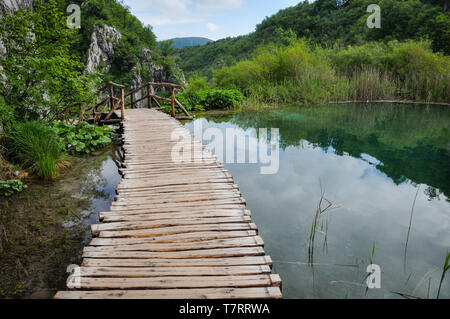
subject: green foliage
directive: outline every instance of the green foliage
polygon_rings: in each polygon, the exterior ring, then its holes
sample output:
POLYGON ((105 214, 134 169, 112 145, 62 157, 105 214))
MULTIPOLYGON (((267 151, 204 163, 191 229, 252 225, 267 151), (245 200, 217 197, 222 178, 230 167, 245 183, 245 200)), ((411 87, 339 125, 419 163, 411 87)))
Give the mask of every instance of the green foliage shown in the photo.
POLYGON ((432 53, 430 41, 412 41, 404 42, 392 41, 386 44, 380 43, 368 43, 358 46, 350 46, 344 49, 336 47, 327 53, 337 71, 349 79, 351 88, 350 97, 354 98, 367 96, 368 99, 397 97, 411 99, 429 101, 441 101, 446 102, 450 100, 450 57, 432 53), (355 93, 362 82, 373 92, 371 96, 355 93))
POLYGON ((368 43, 358 46, 349 46, 343 49, 338 46, 328 49, 309 43, 303 39, 298 40, 292 39, 287 46, 268 45, 260 47, 256 50, 253 58, 213 72, 215 84, 220 87, 235 85, 241 89, 248 98, 247 104, 278 103, 292 103, 315 104, 327 103, 331 100, 358 100, 405 99, 440 102, 448 102, 450 98, 450 59, 446 56, 432 53, 429 41, 408 41, 404 42, 392 41, 386 44, 380 43, 368 43))
POLYGON ((34 121, 15 124, 8 128, 6 136, 6 146, 8 158, 15 163, 20 165, 25 168, 28 168, 42 178, 48 180, 58 177, 60 165, 64 164, 65 154, 57 136, 53 128, 39 121, 34 121))
POLYGON ((237 89, 225 89, 213 88, 215 89, 204 90, 199 92, 199 102, 196 104, 203 106, 206 110, 213 109, 217 109, 236 108, 239 104, 244 98, 243 94, 237 89))
POLYGON ((80 33, 78 36, 78 40, 72 47, 83 60, 87 60, 87 55, 91 41, 91 36, 95 25, 106 25, 114 27, 120 32, 122 36, 118 44, 114 49, 114 55, 111 62, 111 67, 109 71, 103 78, 104 85, 110 81, 122 84, 128 87, 132 86, 134 77, 132 70, 136 67, 136 71, 141 77, 143 82, 154 80, 154 75, 150 73, 148 69, 142 68, 139 63, 147 57, 144 49, 148 49, 152 51, 151 56, 153 63, 164 67, 165 75, 169 77, 173 75, 175 78, 179 78, 179 72, 175 66, 175 62, 171 57, 173 50, 170 41, 157 44, 156 37, 152 30, 151 26, 145 25, 137 18, 130 13, 130 8, 124 4, 122 0, 92 0, 88 1, 80 0, 66 0, 67 4, 71 3, 75 3, 81 6, 82 21, 80 33))
POLYGON ((200 92, 209 89, 210 85, 206 77, 199 76, 198 73, 194 73, 188 80, 188 84, 181 94, 178 95, 177 98, 183 106, 185 106, 189 111, 196 109, 200 110, 205 109, 200 104, 201 99, 200 92))
POLYGON ((91 89, 97 85, 95 75, 87 76, 82 72, 83 65, 76 56, 71 54, 71 45, 76 37, 75 30, 67 28, 65 14, 60 8, 65 2, 61 0, 51 0, 47 1, 35 1, 35 9, 22 9, 13 14, 5 14, 0 21, 0 37, 5 48, 7 54, 0 54, 0 63, 1 67, 0 76, 4 78, 0 83, 1 105, 8 105, 8 110, 1 112, 2 120, 12 121, 14 117, 20 120, 41 119, 47 120, 68 118, 79 113, 81 106, 94 102, 95 97, 91 89))
POLYGON ((301 38, 307 38, 313 43, 329 48, 337 42, 345 46, 349 44, 360 44, 367 41, 375 41, 388 42, 395 39, 400 40, 429 38, 432 42, 433 50, 450 54, 450 14, 443 11, 442 3, 423 0, 385 0, 374 2, 381 6, 382 18, 382 29, 368 29, 365 22, 370 14, 366 12, 368 5, 373 4, 374 0, 317 0, 313 2, 302 1, 297 5, 280 11, 276 14, 267 18, 256 27, 256 31, 248 35, 239 37, 223 39, 203 46, 189 47, 178 50, 182 58, 181 68, 187 73, 198 71, 203 75, 212 76, 211 69, 232 65, 244 59, 249 59, 260 44, 274 43, 278 45, 286 45, 292 35, 301 38))
POLYGON ((23 184, 20 180, 8 180, 6 181, 0 181, 0 196, 9 197, 13 195, 14 193, 21 192, 29 186, 23 184))
POLYGON ((160 53, 165 57, 170 56, 173 54, 175 49, 173 40, 167 40, 163 41, 160 41, 158 44, 158 48, 160 53))
POLYGON ((63 145, 65 150, 72 154, 87 154, 104 147, 108 145, 112 142, 111 137, 115 131, 107 126, 97 126, 91 125, 85 122, 80 122, 75 125, 71 125, 63 122, 53 122, 53 127, 56 131, 60 139, 60 143, 63 145))
POLYGON ((214 83, 220 87, 226 87, 232 85, 236 85, 254 102, 282 103, 289 102, 319 103, 327 102, 330 97, 330 89, 338 82, 335 73, 321 49, 311 48, 305 40, 299 40, 286 47, 272 45, 260 47, 254 57, 250 60, 242 61, 231 67, 225 67, 214 72, 214 83))
POLYGON ((80 0, 67 0, 66 4, 78 4, 81 8, 82 20, 80 33, 78 36, 79 41, 73 46, 79 55, 86 59, 91 39, 92 32, 96 24, 113 26, 119 30, 123 36, 121 44, 125 46, 129 49, 135 49, 128 54, 132 60, 139 55, 140 48, 145 47, 152 49, 156 47, 156 37, 152 31, 152 26, 145 25, 130 13, 129 7, 125 6, 121 0, 92 0, 88 1, 80 0))
POLYGON ((215 109, 235 108, 244 100, 244 96, 238 88, 234 86, 232 86, 225 88, 212 88, 206 77, 201 76, 197 73, 195 73, 189 78, 187 87, 183 91, 183 92, 177 95, 177 98, 186 109, 190 111, 201 111, 215 109))

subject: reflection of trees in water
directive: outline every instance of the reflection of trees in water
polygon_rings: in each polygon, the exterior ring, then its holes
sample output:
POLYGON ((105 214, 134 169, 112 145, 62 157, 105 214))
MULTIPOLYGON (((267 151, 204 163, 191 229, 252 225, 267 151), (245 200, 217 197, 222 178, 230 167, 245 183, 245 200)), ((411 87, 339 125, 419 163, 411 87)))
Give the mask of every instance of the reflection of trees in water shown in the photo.
POLYGON ((373 156, 384 164, 376 165, 377 169, 389 176, 395 183, 400 184, 409 179, 417 184, 431 185, 425 192, 430 199, 435 199, 439 197, 438 189, 448 196, 450 192, 450 165, 450 154, 448 150, 450 135, 449 109, 444 107, 429 107, 422 105, 376 104, 353 104, 347 105, 318 107, 288 108, 270 111, 246 113, 241 113, 208 118, 217 122, 232 122, 243 129, 254 128, 280 128, 280 146, 284 149, 289 146, 300 146, 304 139, 316 146, 328 151, 331 146, 335 154, 339 155, 348 154, 359 159, 363 153, 373 156))
POLYGON ((109 183, 103 172, 103 166, 110 156, 116 156, 119 148, 114 148, 114 149, 106 151, 100 155, 80 158, 76 160, 77 162, 71 172, 60 181, 59 180, 60 185, 56 185, 55 190, 62 190, 68 194, 79 194, 80 198, 85 200, 84 208, 86 209, 90 206, 92 197, 93 198, 108 200, 110 196, 105 191, 105 189, 109 183))
POLYGON ((429 201, 436 200, 440 200, 440 196, 441 194, 438 189, 430 186, 425 189, 424 193, 428 198, 429 201))

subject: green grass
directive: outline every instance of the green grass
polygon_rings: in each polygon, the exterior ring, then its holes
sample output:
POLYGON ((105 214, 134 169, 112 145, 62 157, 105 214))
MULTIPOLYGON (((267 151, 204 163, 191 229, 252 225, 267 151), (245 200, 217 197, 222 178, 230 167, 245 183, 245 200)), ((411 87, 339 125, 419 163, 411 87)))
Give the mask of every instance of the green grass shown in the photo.
POLYGON ((15 124, 7 130, 6 141, 6 145, 8 157, 14 162, 25 168, 29 169, 38 176, 46 180, 50 180, 58 177, 62 166, 67 165, 66 156, 54 130, 45 124, 36 121, 15 124))

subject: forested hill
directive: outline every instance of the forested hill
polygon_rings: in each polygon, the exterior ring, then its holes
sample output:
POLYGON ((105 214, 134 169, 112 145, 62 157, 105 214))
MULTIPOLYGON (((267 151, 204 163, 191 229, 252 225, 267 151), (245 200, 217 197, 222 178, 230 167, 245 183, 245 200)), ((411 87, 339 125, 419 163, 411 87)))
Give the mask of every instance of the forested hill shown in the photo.
POLYGON ((179 49, 187 47, 202 45, 204 45, 213 41, 207 38, 199 37, 184 37, 182 38, 176 38, 172 39, 174 48, 179 49))
POLYGON ((450 54, 450 18, 448 10, 447 0, 384 0, 380 1, 368 0, 317 0, 313 3, 303 2, 295 6, 280 11, 276 14, 267 18, 260 24, 256 26, 255 32, 241 37, 223 39, 200 47, 187 47, 179 51, 183 61, 181 67, 186 72, 198 71, 202 74, 210 74, 210 68, 225 65, 231 65, 240 60, 248 57, 260 44, 272 42, 281 44, 286 41, 294 34, 298 37, 305 37, 314 43, 331 46, 338 42, 340 45, 357 44, 369 41, 383 41, 428 38, 432 41, 434 50, 450 54), (367 6, 377 2, 381 8, 382 29, 369 29, 366 25, 366 21, 370 13, 366 12, 367 6))

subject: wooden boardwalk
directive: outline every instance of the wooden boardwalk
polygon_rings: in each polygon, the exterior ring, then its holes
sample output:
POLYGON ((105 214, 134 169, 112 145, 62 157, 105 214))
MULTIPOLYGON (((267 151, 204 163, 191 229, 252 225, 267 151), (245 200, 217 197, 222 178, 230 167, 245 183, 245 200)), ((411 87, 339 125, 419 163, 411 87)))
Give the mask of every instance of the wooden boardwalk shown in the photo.
POLYGON ((118 194, 109 212, 100 213, 101 224, 92 225, 93 239, 83 252, 82 266, 68 278, 68 290, 58 292, 54 298, 76 298, 101 299, 105 298, 158 299, 229 299, 281 298, 281 280, 279 276, 271 273, 272 260, 264 253, 262 237, 258 236, 256 225, 252 223, 250 214, 240 193, 231 176, 210 151, 202 147, 194 156, 202 156, 211 162, 176 163, 172 161, 172 149, 176 142, 171 139, 172 131, 178 129, 188 140, 193 140, 189 132, 176 120, 165 114, 149 109, 127 109, 124 124, 124 142, 125 158, 122 181, 117 187, 118 194))

